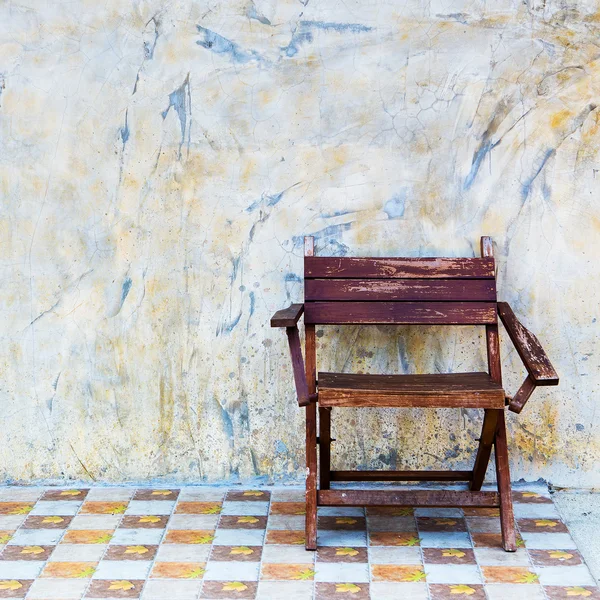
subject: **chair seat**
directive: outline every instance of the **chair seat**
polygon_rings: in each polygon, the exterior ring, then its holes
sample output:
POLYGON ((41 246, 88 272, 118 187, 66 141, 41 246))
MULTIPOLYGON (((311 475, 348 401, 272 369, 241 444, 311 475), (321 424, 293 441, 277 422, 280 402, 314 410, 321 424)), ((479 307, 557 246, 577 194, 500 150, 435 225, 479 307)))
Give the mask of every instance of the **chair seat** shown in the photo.
POLYGON ((505 394, 501 384, 495 383, 486 372, 440 374, 406 375, 351 374, 343 373, 318 372, 318 402, 321 407, 416 407, 447 408, 451 407, 503 409, 505 405, 505 394))

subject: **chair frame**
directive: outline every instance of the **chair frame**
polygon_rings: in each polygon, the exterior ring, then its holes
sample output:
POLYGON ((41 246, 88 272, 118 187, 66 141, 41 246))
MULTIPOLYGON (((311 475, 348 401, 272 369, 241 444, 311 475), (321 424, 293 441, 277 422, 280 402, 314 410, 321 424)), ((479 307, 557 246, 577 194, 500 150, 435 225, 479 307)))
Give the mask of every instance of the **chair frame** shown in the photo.
MULTIPOLYGON (((306 412, 306 550, 317 550, 317 506, 387 506, 391 505, 429 507, 499 507, 503 548, 507 551, 516 551, 516 544, 504 409, 485 409, 481 435, 473 469, 466 471, 331 471, 331 408, 318 405, 315 323, 305 323, 305 352, 303 357, 298 326, 305 304, 292 304, 287 308, 276 312, 271 319, 271 327, 284 327, 287 333, 298 403, 306 412), (470 489, 466 491, 442 490, 369 490, 331 489, 331 481, 467 481, 470 489), (495 451, 495 463, 498 492, 481 491, 493 447, 495 451)), ((497 312, 528 373, 523 383, 513 398, 506 396, 506 404, 511 411, 519 414, 537 386, 558 385, 559 378, 537 338, 518 321, 507 302, 497 302, 497 312)), ((502 384, 498 323, 494 315, 494 320, 485 324, 488 368, 492 381, 502 384)), ((492 238, 481 237, 481 256, 493 258, 492 238)), ((313 236, 304 239, 304 257, 315 257, 313 236)))

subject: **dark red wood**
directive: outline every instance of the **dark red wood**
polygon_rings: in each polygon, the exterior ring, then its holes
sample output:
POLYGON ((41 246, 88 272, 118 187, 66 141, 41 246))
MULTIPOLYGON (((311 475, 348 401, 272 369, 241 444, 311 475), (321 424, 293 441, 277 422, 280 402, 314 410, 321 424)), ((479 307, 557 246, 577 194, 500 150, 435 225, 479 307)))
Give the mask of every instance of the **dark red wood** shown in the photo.
POLYGON ((271 319, 271 327, 292 327, 296 325, 304 310, 304 304, 293 304, 286 308, 276 312, 271 319))
POLYGON ((496 464, 497 482, 500 498, 500 514, 503 548, 507 551, 513 552, 516 551, 516 541, 514 517, 508 457, 507 443, 504 411, 498 411, 498 424, 495 442, 495 458, 496 464))
POLYGON ((472 471, 331 471, 331 480, 334 481, 469 481, 472 476, 472 471))
POLYGON ((307 406, 310 402, 308 387, 305 374, 305 370, 300 341, 298 328, 295 326, 286 328, 288 339, 297 396, 299 406, 307 406))
MULTIPOLYGON (((307 467, 306 478, 306 489, 305 546, 307 550, 316 550, 317 546, 317 440, 317 408, 316 403, 310 403, 306 408, 306 463, 307 467)), ((305 327, 305 335, 306 377, 309 395, 316 394, 316 338, 314 325, 308 324, 305 327)), ((312 256, 314 252, 314 237, 305 237, 305 256, 312 256)))
POLYGON ((331 408, 327 408, 319 407, 319 479, 320 489, 329 489, 331 477, 330 475, 331 471, 331 408))
POLYGON ((497 492, 477 492, 438 490, 405 490, 399 491, 377 490, 341 490, 324 490, 318 492, 318 502, 320 506, 384 506, 388 505, 434 507, 476 506, 489 507, 498 507, 501 503, 497 492))
POLYGON ((489 258, 433 258, 429 257, 405 258, 379 258, 325 257, 306 257, 304 273, 306 278, 396 278, 494 278, 495 272, 494 260, 489 258))
POLYGON ((513 398, 509 402, 509 410, 518 414, 521 412, 527 401, 537 386, 532 378, 528 376, 523 383, 513 398))
POLYGON ((494 279, 338 279, 305 279, 305 301, 464 301, 496 301, 496 288, 494 279))
POLYGON ((472 479, 470 489, 474 491, 479 491, 483 483, 486 473, 496 432, 497 426, 498 410, 488 409, 485 411, 480 440, 472 475, 472 479))
POLYGON ((526 329, 517 319, 508 303, 504 302, 498 302, 498 312, 503 323, 516 349, 528 372, 535 384, 541 386, 556 385, 560 382, 558 376, 536 336, 526 329))
POLYGON ((419 324, 442 325, 468 325, 496 323, 496 303, 470 302, 310 302, 305 304, 305 323, 324 324, 419 324))

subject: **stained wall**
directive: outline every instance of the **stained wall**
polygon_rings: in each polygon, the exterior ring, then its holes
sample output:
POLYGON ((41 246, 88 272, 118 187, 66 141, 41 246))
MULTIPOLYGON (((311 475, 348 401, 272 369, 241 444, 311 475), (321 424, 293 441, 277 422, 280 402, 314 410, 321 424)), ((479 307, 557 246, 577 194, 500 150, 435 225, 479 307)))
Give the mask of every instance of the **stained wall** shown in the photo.
MULTIPOLYGON (((337 255, 473 256, 481 234, 494 236, 501 296, 540 337, 561 376, 561 387, 538 390, 521 416, 509 418, 513 479, 546 479, 559 486, 600 486, 598 258, 600 254, 599 6, 589 1, 345 0, 86 1, 59 3, 30 1, 0 5, 0 422, 0 480, 24 482, 65 478, 92 481, 292 481, 303 479, 303 415, 295 404, 284 334, 268 328, 270 313, 302 298, 302 236, 314 235, 318 253, 337 255)), ((346 411, 334 416, 335 464, 349 468, 470 467, 482 418, 476 411, 420 411, 346 411)), ((320 367, 377 372, 435 372, 480 369, 486 360, 481 336, 468 329, 344 328, 319 330, 320 367)), ((525 372, 503 336, 504 371, 508 393, 515 392, 525 372)))

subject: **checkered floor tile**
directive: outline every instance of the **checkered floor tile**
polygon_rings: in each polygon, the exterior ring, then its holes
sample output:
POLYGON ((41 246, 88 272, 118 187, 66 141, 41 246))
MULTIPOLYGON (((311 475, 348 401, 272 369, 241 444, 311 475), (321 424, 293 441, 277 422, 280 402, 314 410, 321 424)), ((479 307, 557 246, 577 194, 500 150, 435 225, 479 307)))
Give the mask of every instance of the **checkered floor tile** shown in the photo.
POLYGON ((517 600, 600 599, 600 592, 545 489, 514 492, 519 550, 514 554, 501 550, 497 509, 323 508, 319 510, 317 553, 304 551, 304 507, 302 490, 286 488, 266 488, 258 490, 193 487, 174 489, 91 488, 87 489, 27 488, 0 488, 0 597, 45 600, 136 598, 147 600, 226 599, 320 600, 349 598, 353 600, 422 599, 517 600))

